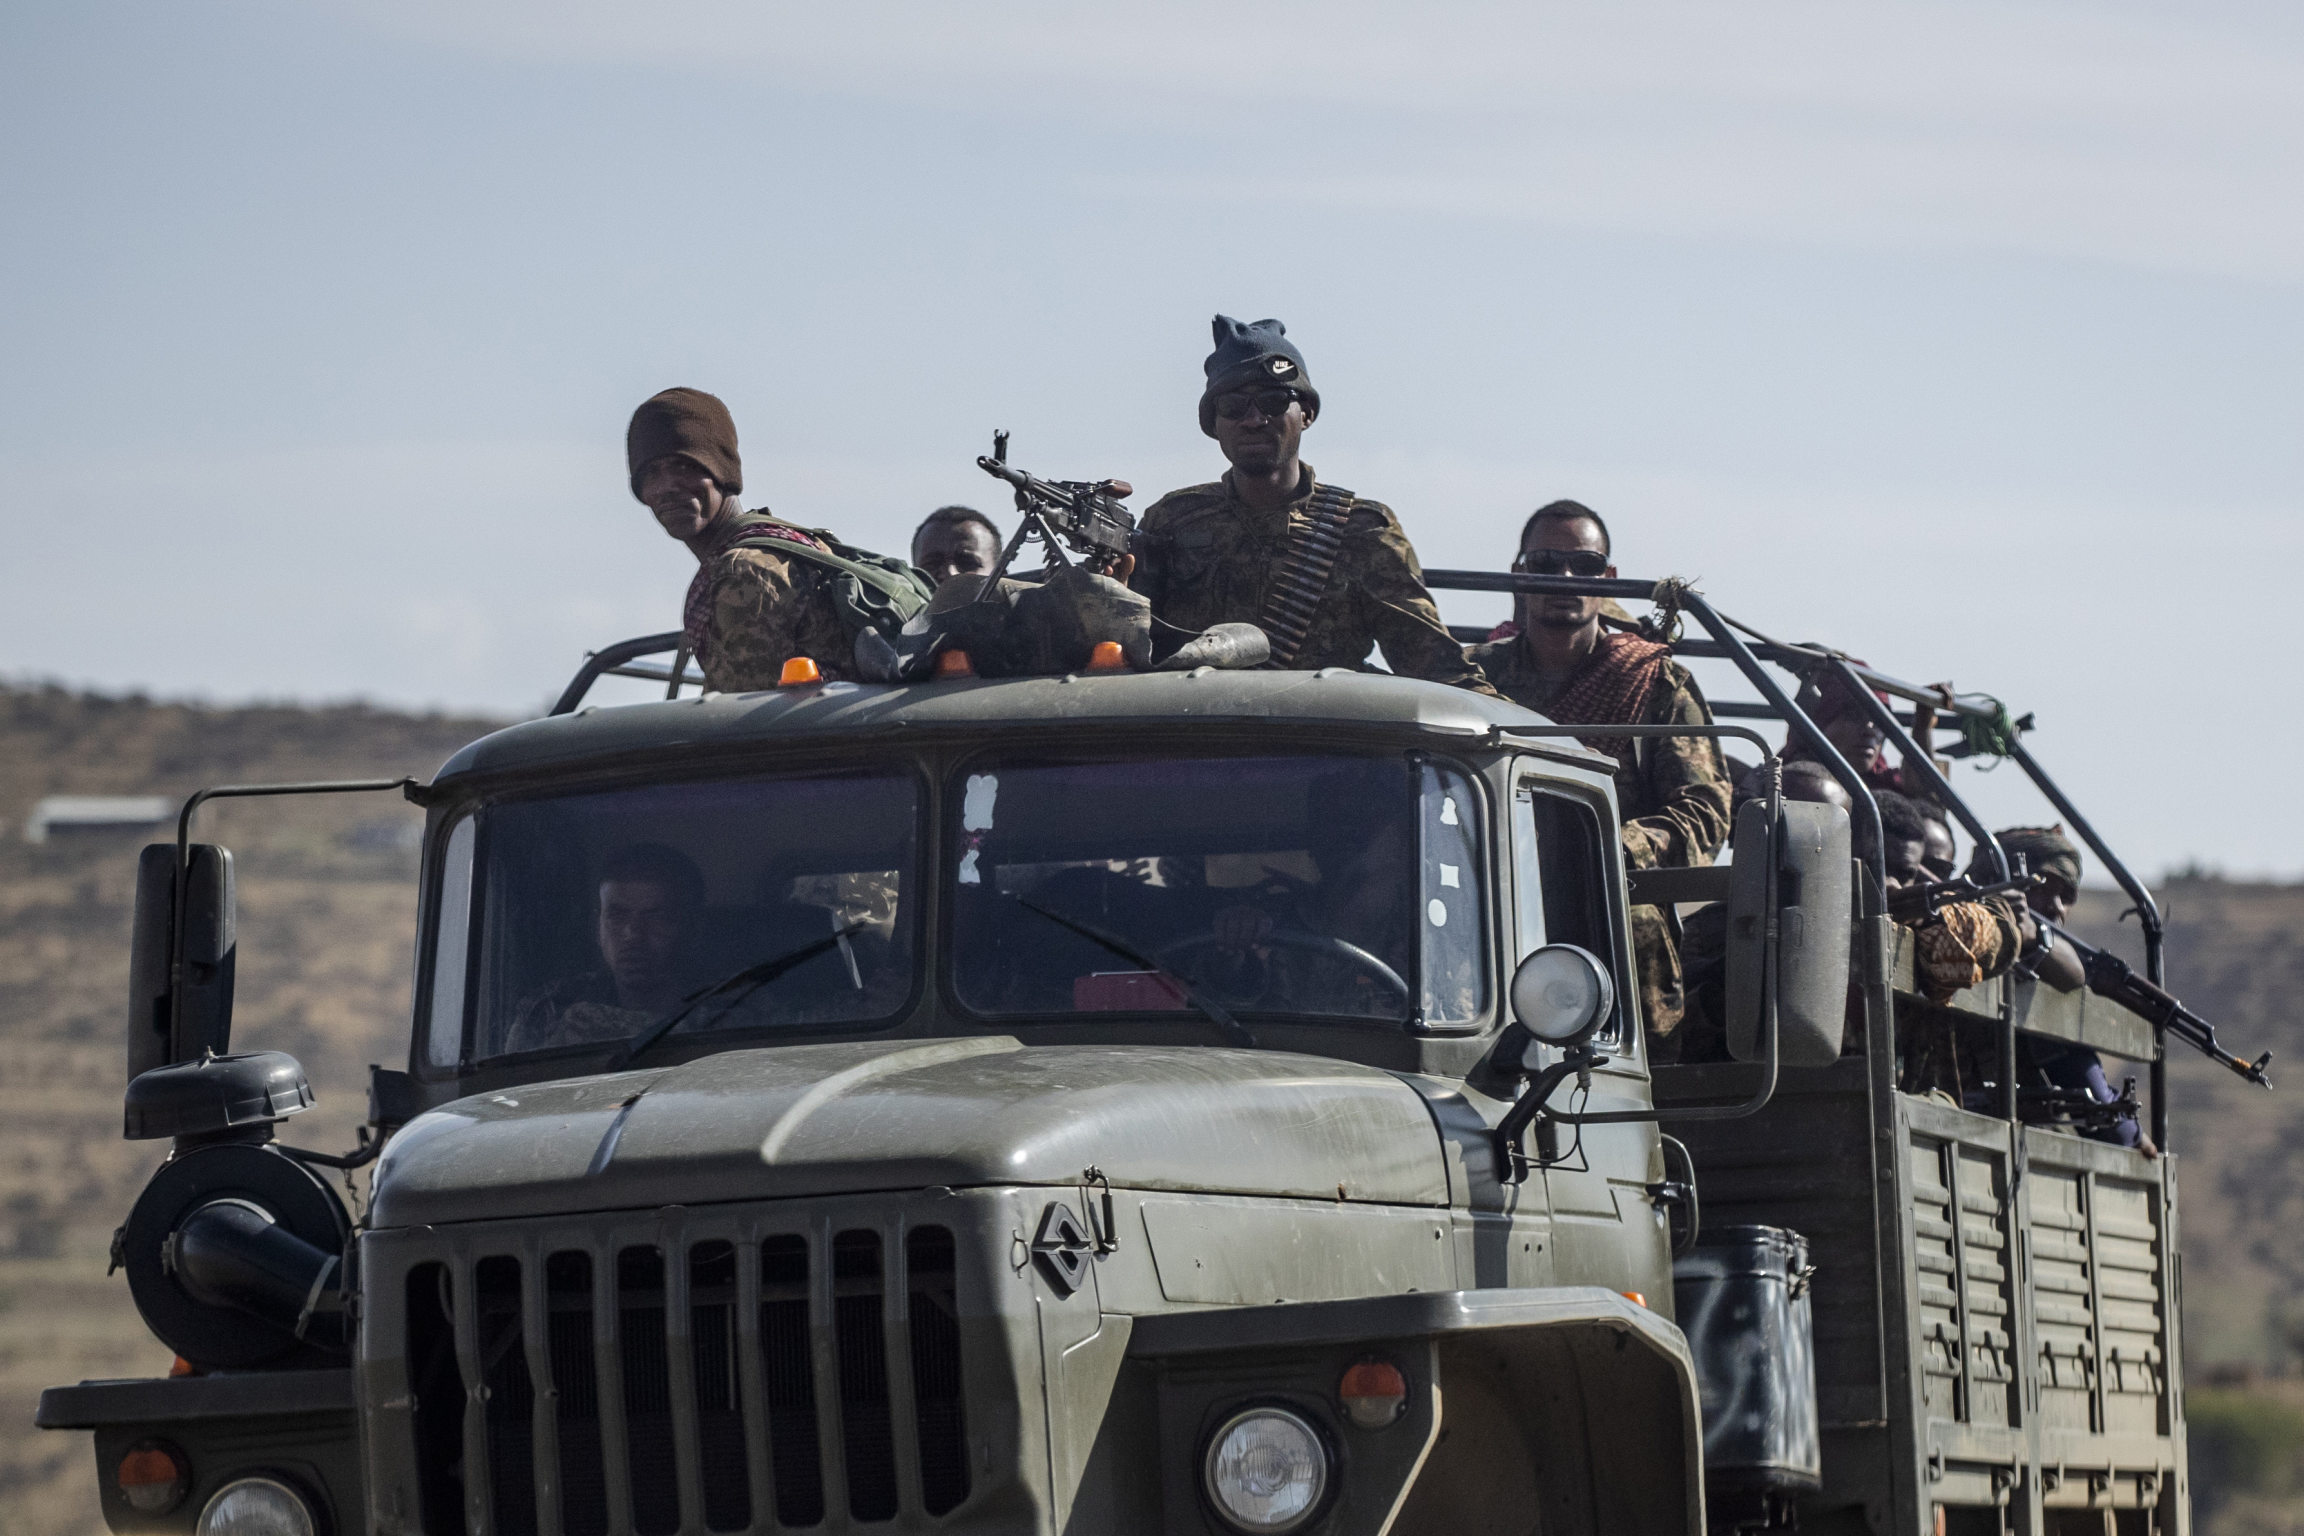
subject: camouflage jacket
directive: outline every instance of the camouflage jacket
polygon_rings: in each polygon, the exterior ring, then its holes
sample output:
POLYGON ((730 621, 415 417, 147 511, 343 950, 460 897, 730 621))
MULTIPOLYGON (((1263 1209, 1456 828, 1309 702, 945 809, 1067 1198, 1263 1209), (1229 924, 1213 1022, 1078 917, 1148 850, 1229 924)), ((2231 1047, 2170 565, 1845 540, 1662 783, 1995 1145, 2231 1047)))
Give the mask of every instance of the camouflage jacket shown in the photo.
MULTIPOLYGON (((1628 864, 1633 868, 1709 865, 1729 832, 1731 788, 1717 742, 1704 736, 1628 739, 1616 754, 1619 764, 1615 780, 1628 864)), ((1548 684, 1535 673, 1526 650, 1514 637, 1473 646, 1469 654, 1503 695, 1541 714, 1571 679, 1548 684)), ((1711 724, 1712 715, 1692 675, 1676 663, 1666 662, 1643 719, 1623 724, 1711 724)))
POLYGON ((767 549, 726 547, 736 539, 757 530, 729 517, 719 535, 719 547, 704 557, 688 592, 684 613, 684 638, 703 669, 708 689, 726 694, 776 688, 785 662, 796 655, 810 657, 826 680, 850 680, 854 677, 853 643, 832 599, 825 570, 805 559, 791 559, 767 549))
MULTIPOLYGON (((1132 586, 1153 604, 1156 655, 1172 653, 1185 638, 1219 622, 1259 622, 1272 578, 1289 544, 1291 531, 1304 522, 1317 481, 1307 465, 1298 494, 1284 509, 1252 510, 1232 493, 1230 479, 1171 492, 1148 509, 1142 519, 1132 586)), ((1355 497, 1327 592, 1294 663, 1305 671, 1334 666, 1364 668, 1372 649, 1380 645, 1386 663, 1395 673, 1493 693, 1442 622, 1405 533, 1388 506, 1355 497)))

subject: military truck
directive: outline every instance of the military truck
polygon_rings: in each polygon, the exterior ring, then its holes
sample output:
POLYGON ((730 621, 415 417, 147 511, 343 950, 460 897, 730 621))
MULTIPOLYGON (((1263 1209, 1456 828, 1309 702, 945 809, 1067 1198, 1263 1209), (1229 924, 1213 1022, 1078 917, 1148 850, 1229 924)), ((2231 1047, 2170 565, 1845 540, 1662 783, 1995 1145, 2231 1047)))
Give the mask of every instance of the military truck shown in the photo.
MULTIPOLYGON (((1739 812, 1732 860, 1709 870, 1626 870, 1609 759, 1516 705, 1380 673, 1194 669, 684 695, 677 635, 645 637, 594 655, 552 714, 473 742, 427 783, 223 787, 197 795, 141 871, 131 994, 127 1134, 174 1140, 114 1252, 177 1375, 52 1388, 39 1422, 93 1431, 103 1510, 115 1531, 415 1536, 812 1531, 1467 1533, 2187 1531, 2173 1162, 2021 1120, 2010 1070, 1995 1106, 1938 1102, 1898 1091, 1898 1028, 1916 1012, 1906 934, 1885 918, 1876 811, 1863 783, 1776 676, 1833 667, 1910 701, 1932 698, 1830 654, 1751 639, 1680 585, 1434 572, 1435 585, 1667 598, 1755 688, 1711 733, 1767 748, 1738 717, 1769 715, 1832 767, 1864 819, 1767 791, 1739 812), (313 1093, 291 1058, 232 1048, 230 854, 191 837, 197 805, 221 795, 401 789, 428 812, 409 1058, 373 1072, 362 1147, 323 1154, 278 1139, 313 1093), (1724 907, 1728 1062, 1665 1065, 1644 1040, 1630 913, 1724 907), (667 683, 663 700, 610 707, 584 702, 606 673, 667 683), (367 1162, 371 1191, 356 1220, 328 1176, 367 1162)), ((1977 987, 1947 1012, 2008 1048, 2027 1030, 2157 1064, 2157 1031, 2091 997, 2013 980, 1977 987)), ((2129 888, 2158 949, 2150 899, 2067 803, 2064 815, 2129 888)))

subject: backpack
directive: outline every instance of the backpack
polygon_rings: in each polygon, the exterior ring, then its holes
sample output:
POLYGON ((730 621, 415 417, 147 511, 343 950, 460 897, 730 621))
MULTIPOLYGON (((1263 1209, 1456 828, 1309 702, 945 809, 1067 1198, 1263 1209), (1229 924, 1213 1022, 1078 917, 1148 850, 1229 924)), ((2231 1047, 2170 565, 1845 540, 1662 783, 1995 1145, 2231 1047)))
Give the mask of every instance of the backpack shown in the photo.
POLYGON ((824 530, 807 528, 767 514, 745 513, 738 526, 747 531, 727 547, 765 550, 790 558, 806 560, 829 573, 833 604, 851 641, 866 628, 892 640, 908 620, 925 607, 935 588, 926 576, 902 558, 881 555, 846 544, 824 530), (820 542, 829 549, 786 535, 766 531, 778 527, 820 542))

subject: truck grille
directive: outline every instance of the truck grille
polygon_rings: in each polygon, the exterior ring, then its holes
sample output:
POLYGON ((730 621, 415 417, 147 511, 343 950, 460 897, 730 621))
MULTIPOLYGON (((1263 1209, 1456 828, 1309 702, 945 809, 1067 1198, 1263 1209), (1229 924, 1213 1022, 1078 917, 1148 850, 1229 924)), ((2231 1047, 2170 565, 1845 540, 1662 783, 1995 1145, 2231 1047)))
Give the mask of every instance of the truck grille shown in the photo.
POLYGON ((406 1328, 423 1529, 431 1536, 591 1536, 764 1531, 892 1520, 908 1502, 930 1517, 950 1513, 969 1493, 953 1234, 943 1226, 916 1226, 897 1236, 872 1229, 842 1230, 814 1243, 804 1234, 570 1248, 419 1263, 406 1274, 406 1328))

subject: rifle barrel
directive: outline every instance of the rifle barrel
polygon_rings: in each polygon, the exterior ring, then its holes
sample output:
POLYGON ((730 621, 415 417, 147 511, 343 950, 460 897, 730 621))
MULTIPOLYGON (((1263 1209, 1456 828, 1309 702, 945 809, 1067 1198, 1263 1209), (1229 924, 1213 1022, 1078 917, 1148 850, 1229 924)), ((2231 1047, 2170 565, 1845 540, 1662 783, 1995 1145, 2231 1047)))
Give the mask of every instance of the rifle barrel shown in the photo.
POLYGON ((2266 1050, 2253 1062, 2244 1061, 2221 1046, 2214 1026, 2164 989, 2137 972, 2120 957, 2085 943, 2051 920, 2034 915, 2040 928, 2070 946, 2082 961, 2089 989, 2146 1020, 2164 1034, 2171 1032, 2202 1053, 2243 1078, 2269 1090, 2273 1087, 2266 1072, 2272 1053, 2266 1050))

